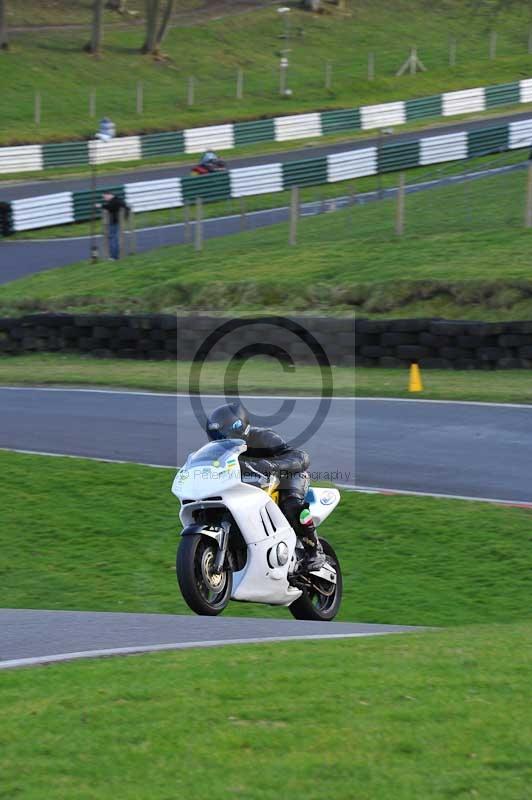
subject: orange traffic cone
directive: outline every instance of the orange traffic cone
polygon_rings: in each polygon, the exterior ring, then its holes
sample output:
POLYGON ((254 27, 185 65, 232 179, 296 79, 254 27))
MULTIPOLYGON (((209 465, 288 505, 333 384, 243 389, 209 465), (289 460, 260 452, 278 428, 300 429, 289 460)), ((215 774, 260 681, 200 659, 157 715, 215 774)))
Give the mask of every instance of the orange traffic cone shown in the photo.
POLYGON ((410 367, 409 382, 409 392, 419 392, 423 390, 423 386, 419 367, 417 363, 412 363, 410 367))

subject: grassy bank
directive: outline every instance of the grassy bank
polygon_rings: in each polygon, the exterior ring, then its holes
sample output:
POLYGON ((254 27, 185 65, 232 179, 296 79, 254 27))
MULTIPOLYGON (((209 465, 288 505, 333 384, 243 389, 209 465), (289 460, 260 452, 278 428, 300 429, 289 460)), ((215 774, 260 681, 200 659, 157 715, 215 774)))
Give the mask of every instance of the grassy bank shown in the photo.
MULTIPOLYGON (((74 355, 41 354, 25 356, 0 357, 0 385, 97 386, 148 390, 166 392, 188 392, 191 365, 187 362, 158 361, 144 361, 117 359, 104 360, 74 355)), ((423 370, 424 391, 415 395, 408 391, 408 369, 352 368, 332 367, 334 396, 387 397, 405 397, 419 399, 438 399, 495 402, 532 403, 532 384, 527 370, 475 371, 423 370)), ((252 359, 244 364, 239 374, 238 386, 232 385, 231 390, 241 394, 314 395, 322 390, 321 374, 317 368, 298 365, 293 373, 287 373, 269 360, 252 359)), ((200 388, 203 393, 220 393, 223 389, 228 365, 223 362, 210 362, 202 371, 200 388)))
POLYGON ((110 800, 118 794, 126 800, 148 795, 156 800, 179 796, 205 800, 215 793, 223 800, 240 796, 250 800, 273 800, 286 796, 316 800, 325 794, 336 799, 399 800, 474 797, 496 800, 524 800, 531 782, 529 685, 531 624, 475 627, 443 632, 356 640, 245 646, 77 663, 3 673, 2 769, 4 793, 33 800, 45 794, 61 800, 70 798, 110 800))
POLYGON ((260 310, 280 310, 340 313, 355 311, 364 316, 431 316, 478 319, 502 319, 526 317, 532 313, 532 283, 530 279, 530 230, 522 227, 526 175, 521 171, 407 195, 406 202, 406 231, 401 238, 394 233, 395 200, 387 200, 299 221, 298 246, 288 247, 288 226, 283 224, 206 242, 203 252, 197 254, 191 245, 169 247, 136 256, 115 264, 103 262, 88 268, 86 262, 38 274, 0 287, 0 313, 9 314, 39 310, 91 310, 154 311, 180 308, 227 313, 260 310))
POLYGON ((517 4, 504 9, 504 14, 494 14, 492 7, 469 6, 457 0, 429 9, 420 1, 365 0, 351 7, 351 15, 329 14, 318 16, 303 12, 295 2, 291 11, 290 41, 283 40, 283 22, 273 7, 211 20, 203 10, 197 25, 173 27, 164 43, 165 59, 154 61, 138 54, 143 40, 142 25, 128 30, 107 29, 103 59, 92 59, 82 52, 87 36, 86 30, 48 31, 39 35, 16 33, 10 52, 2 55, 3 85, 1 108, 3 121, 1 143, 64 139, 93 135, 96 121, 88 116, 89 90, 97 89, 97 117, 108 114, 116 121, 120 133, 203 125, 211 123, 324 108, 348 107, 418 96, 427 96, 449 90, 516 80, 530 73, 531 66, 526 47, 530 10, 517 4), (429 71, 413 76, 394 76, 407 56, 413 41, 429 71), (289 85, 293 93, 288 100, 279 96, 279 52, 286 45, 290 50, 289 85), (39 127, 33 122, 33 99, 35 89, 42 95, 42 120, 39 127), (244 68, 244 99, 236 100, 236 69, 244 68), (144 83, 144 113, 136 114, 136 82, 144 83), (498 30, 497 57, 489 60, 489 29, 498 30), (187 82, 190 75, 196 77, 195 104, 187 105, 187 82), (449 67, 449 37, 458 39, 456 66, 449 67), (368 52, 376 54, 375 80, 367 80, 368 52), (325 86, 325 71, 328 60, 332 65, 331 88, 325 86))
MULTIPOLYGON (((0 532, 2 601, 4 607, 182 613, 187 611, 175 584, 174 561, 178 527, 177 502, 170 492, 173 470, 6 453, 0 453, 3 478, 0 490, 3 521, 0 532)), ((343 492, 341 505, 323 528, 341 556, 346 591, 339 619, 403 624, 446 625, 516 621, 526 618, 532 581, 531 512, 524 509, 497 507, 486 504, 424 498, 375 496, 343 492)), ((287 611, 234 603, 228 610, 229 615, 287 616, 287 611)))

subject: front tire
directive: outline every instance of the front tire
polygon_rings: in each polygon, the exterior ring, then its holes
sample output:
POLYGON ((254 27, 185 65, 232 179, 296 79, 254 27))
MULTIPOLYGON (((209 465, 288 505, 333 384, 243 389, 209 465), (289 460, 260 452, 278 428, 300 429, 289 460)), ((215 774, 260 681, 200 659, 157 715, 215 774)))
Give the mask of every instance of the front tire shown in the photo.
POLYGON ((190 609, 199 615, 216 616, 224 610, 230 600, 232 589, 232 572, 229 568, 218 574, 213 572, 214 562, 218 548, 216 541, 210 537, 198 534, 184 536, 181 540, 177 551, 176 564, 176 576, 182 595, 190 609))
POLYGON ((335 568, 337 576, 337 582, 333 593, 328 595, 320 592, 316 586, 311 589, 304 589, 302 595, 289 606, 289 610, 296 619, 302 620, 331 621, 338 613, 342 599, 343 583, 340 565, 333 547, 325 539, 319 538, 329 563, 335 568))

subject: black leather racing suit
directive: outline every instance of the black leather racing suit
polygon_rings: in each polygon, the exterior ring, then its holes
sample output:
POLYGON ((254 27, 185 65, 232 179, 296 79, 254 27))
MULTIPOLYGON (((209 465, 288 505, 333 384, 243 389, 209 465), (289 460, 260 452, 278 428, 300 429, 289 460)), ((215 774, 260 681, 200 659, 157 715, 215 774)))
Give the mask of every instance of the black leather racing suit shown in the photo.
POLYGON ((260 482, 256 472, 269 476, 274 473, 279 474, 280 480, 279 504, 284 514, 296 533, 300 534, 302 529, 299 520, 302 509, 308 508, 305 498, 309 485, 309 476, 307 471, 310 461, 308 454, 304 451, 290 447, 279 434, 270 429, 251 427, 247 437, 247 451, 239 457, 243 477, 246 482, 260 482))

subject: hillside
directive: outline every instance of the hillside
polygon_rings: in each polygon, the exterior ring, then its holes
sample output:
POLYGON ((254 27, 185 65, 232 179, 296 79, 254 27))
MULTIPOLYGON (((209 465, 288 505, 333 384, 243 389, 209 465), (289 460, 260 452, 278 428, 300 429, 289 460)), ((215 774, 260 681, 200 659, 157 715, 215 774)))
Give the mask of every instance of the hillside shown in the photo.
POLYGON ((530 270, 531 231, 523 226, 526 173, 520 171, 406 195, 406 233, 398 238, 394 231, 395 201, 387 200, 300 220, 297 246, 289 247, 287 223, 207 241, 201 254, 188 245, 168 247, 131 257, 116 264, 101 262, 88 269, 86 262, 38 274, 0 287, 0 313, 10 315, 26 311, 53 310, 199 311, 215 309, 219 313, 281 309, 300 312, 357 313, 367 316, 434 316, 480 319, 517 319, 532 314, 532 284, 530 270))
MULTIPOLYGON (((528 29, 531 18, 527 5, 513 4, 501 15, 494 17, 489 4, 473 12, 473 4, 452 0, 440 5, 419 0, 363 0, 351 5, 351 15, 312 15, 293 3, 287 31, 274 5, 210 20, 200 0, 188 0, 180 9, 193 8, 197 24, 178 24, 171 29, 164 43, 164 58, 155 61, 138 53, 143 40, 143 25, 106 27, 103 58, 95 59, 82 52, 88 33, 82 28, 13 33, 11 50, 0 54, 2 83, 0 144, 88 137, 94 133, 98 119, 106 113, 116 121, 119 133, 197 126, 216 122, 310 110, 345 107, 434 94, 448 90, 515 80, 532 75, 532 59, 528 52, 528 29), (414 42, 428 71, 423 74, 395 76, 414 42), (279 57, 283 49, 289 49, 288 85, 293 94, 288 98, 279 97, 279 57), (144 85, 144 113, 136 114, 136 88, 139 81, 144 85), (41 93, 42 115, 40 126, 34 123, 34 92, 41 93), (489 31, 497 29, 496 59, 489 59, 489 31), (243 98, 236 100, 237 69, 243 69, 243 98), (368 81, 368 53, 375 55, 375 79, 368 81), (449 66, 450 37, 456 40, 456 66, 449 66), (89 93, 96 90, 96 117, 89 117, 89 93), (188 82, 191 75, 195 78, 193 105, 188 105, 188 82), (331 74, 326 87, 327 63, 331 74)), ((35 4, 17 2, 13 21, 77 22, 87 17, 88 0, 63 13, 67 4, 35 4)))

